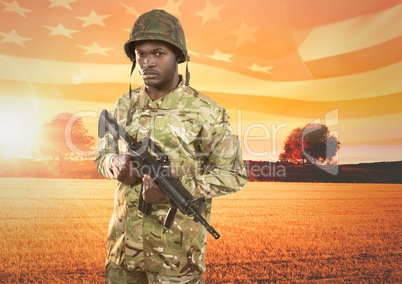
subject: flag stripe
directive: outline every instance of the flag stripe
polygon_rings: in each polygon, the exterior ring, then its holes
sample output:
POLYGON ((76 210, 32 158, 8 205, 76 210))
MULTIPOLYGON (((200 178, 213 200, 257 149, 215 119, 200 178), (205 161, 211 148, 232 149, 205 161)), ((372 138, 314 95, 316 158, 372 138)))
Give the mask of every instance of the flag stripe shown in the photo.
POLYGON ((401 50, 402 46, 402 36, 401 36, 381 44, 357 51, 310 61, 305 62, 305 64, 312 76, 316 79, 328 78, 333 77, 349 75, 364 72, 381 68, 393 64, 402 60, 402 54, 401 50))
POLYGON ((395 24, 400 22, 402 15, 402 3, 386 10, 371 14, 327 25, 315 27, 312 30, 299 47, 300 54, 304 61, 309 61, 355 51, 379 44, 395 38, 402 35, 402 25, 395 24))
POLYGON ((228 108, 233 109, 239 109, 267 114, 278 115, 282 115, 286 117, 303 118, 314 118, 332 110, 339 109, 339 116, 343 119, 367 118, 375 116, 380 116, 390 114, 402 114, 402 107, 400 102, 402 101, 402 92, 397 93, 384 96, 362 99, 356 99, 341 101, 310 101, 270 97, 263 97, 247 96, 218 93, 207 93, 214 99, 228 108))
POLYGON ((365 15, 374 13, 391 8, 401 3, 401 0, 364 0, 342 1, 334 1, 300 0, 296 1, 292 0, 285 0, 286 4, 289 23, 293 30, 309 30, 317 26, 321 26, 359 17, 365 15))
MULTIPOLYGON (((108 103, 111 105, 124 93, 128 92, 128 84, 118 83, 104 83, 82 84, 53 84, 16 81, 0 80, 0 91, 3 96, 16 97, 34 97, 38 99, 55 99, 73 101, 81 102, 82 101, 104 103, 108 103)), ((139 85, 132 85, 133 89, 139 85)))
MULTIPOLYGON (((213 92, 204 92, 216 101, 229 109, 241 109, 246 111, 291 117, 308 118, 319 116, 323 111, 327 112, 338 108, 341 118, 365 118, 373 116, 377 116, 402 113, 402 108, 400 103, 402 100, 402 92, 377 97, 361 99, 355 99, 339 101, 308 101, 300 99, 291 99, 272 97, 250 96, 213 92)), ((128 85, 116 83, 115 84, 107 83, 85 84, 74 85, 70 84, 56 84, 32 83, 9 81, 2 80, 0 90, 3 95, 16 96, 25 96, 29 93, 34 97, 81 101, 95 101, 101 103, 112 103, 118 99, 122 94, 128 92, 128 85)))
POLYGON ((380 145, 387 146, 396 145, 402 147, 402 137, 396 137, 398 138, 383 139, 375 140, 371 140, 365 141, 367 140, 352 141, 348 141, 346 145, 357 145, 355 146, 363 145, 367 145, 376 146, 380 145))
MULTIPOLYGON (((368 117, 344 119, 342 116, 342 110, 339 114, 340 121, 337 127, 339 131, 339 135, 342 136, 342 133, 348 133, 347 138, 343 134, 342 140, 347 144, 361 143, 361 145, 366 145, 371 141, 387 141, 386 145, 390 144, 392 140, 393 142, 402 140, 402 125, 399 123, 402 119, 402 112, 391 114, 380 116, 382 115, 368 117)), ((373 144, 376 142, 371 142, 373 144)))
MULTIPOLYGON (((331 78, 311 81, 279 82, 271 82, 257 79, 219 68, 193 63, 189 65, 193 76, 192 85, 205 92, 213 92, 286 98, 291 99, 298 99, 302 98, 307 101, 334 101, 365 98, 373 97, 396 93, 402 90, 402 81, 400 77, 402 66, 401 62, 376 70, 337 78, 331 78), (247 82, 247 84, 222 84, 222 82, 247 82)), ((18 80, 37 83, 68 84, 109 83, 129 83, 129 65, 87 64, 38 60, 10 56, 5 60, 1 60, 0 71, 0 79, 18 81, 18 80)), ((132 80, 141 84, 142 80, 136 72, 132 80)))

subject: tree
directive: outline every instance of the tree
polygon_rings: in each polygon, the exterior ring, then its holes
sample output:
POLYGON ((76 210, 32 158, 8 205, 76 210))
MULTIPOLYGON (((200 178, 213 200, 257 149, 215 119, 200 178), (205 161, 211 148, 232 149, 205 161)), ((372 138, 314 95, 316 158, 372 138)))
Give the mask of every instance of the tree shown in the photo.
POLYGON ((84 125, 81 117, 68 113, 61 113, 53 118, 51 122, 43 125, 39 133, 40 140, 37 141, 34 151, 34 155, 38 157, 47 157, 61 162, 68 157, 72 153, 71 149, 73 147, 82 151, 88 151, 92 149, 95 144, 95 138, 88 134, 88 130, 84 125))
POLYGON ((302 145, 302 143, 301 145, 303 129, 299 127, 293 130, 292 130, 290 134, 285 141, 284 147, 284 151, 280 154, 280 160, 285 161, 296 161, 303 160, 302 145))
POLYGON ((285 140, 283 151, 278 158, 282 161, 297 162, 312 162, 316 163, 318 160, 320 163, 331 162, 335 156, 340 146, 340 143, 336 137, 330 134, 330 132, 327 126, 323 124, 308 124, 302 128, 299 127, 291 131, 290 135, 285 140))

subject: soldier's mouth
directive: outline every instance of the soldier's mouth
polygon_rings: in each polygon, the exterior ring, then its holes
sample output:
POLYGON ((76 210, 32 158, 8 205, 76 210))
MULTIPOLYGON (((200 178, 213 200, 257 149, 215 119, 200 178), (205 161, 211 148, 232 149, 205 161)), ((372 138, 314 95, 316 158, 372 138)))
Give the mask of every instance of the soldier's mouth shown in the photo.
POLYGON ((149 72, 143 73, 143 78, 148 79, 152 79, 156 77, 157 75, 157 73, 151 72, 153 73, 149 72))

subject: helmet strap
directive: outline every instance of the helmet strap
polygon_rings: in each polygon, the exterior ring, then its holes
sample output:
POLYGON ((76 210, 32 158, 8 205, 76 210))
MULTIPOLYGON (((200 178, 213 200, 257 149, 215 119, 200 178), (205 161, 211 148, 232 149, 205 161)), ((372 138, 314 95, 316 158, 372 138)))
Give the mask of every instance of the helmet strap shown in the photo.
POLYGON ((132 74, 134 70, 136 65, 136 61, 133 61, 133 62, 130 73, 129 86, 129 108, 127 114, 126 126, 128 126, 131 124, 132 120, 133 113, 134 111, 132 99, 132 93, 131 80, 132 74))
POLYGON ((185 82, 185 86, 188 86, 189 84, 190 78, 190 74, 188 68, 188 61, 186 61, 186 69, 185 82))

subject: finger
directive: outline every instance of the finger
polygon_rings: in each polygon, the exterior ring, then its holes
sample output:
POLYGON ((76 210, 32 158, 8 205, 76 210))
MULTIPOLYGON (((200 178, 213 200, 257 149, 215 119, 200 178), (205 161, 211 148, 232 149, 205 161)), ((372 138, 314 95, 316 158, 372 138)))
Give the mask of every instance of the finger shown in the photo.
POLYGON ((149 177, 148 175, 144 175, 142 181, 143 179, 143 182, 144 190, 148 190, 150 186, 149 177))

